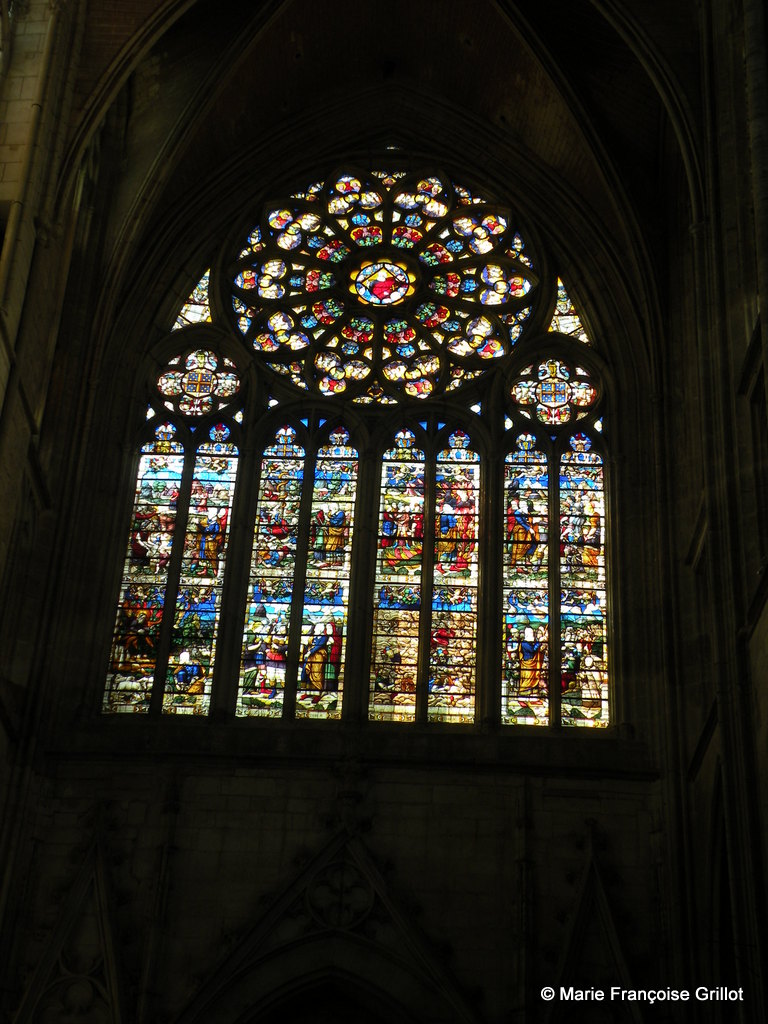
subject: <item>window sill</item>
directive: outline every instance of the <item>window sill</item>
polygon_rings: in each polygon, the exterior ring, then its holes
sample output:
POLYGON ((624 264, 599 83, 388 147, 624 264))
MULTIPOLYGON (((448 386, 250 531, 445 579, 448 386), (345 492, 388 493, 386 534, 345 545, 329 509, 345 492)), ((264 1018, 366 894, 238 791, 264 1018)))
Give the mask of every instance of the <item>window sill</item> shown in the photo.
POLYGON ((533 726, 495 727, 400 723, 306 722, 285 723, 272 721, 239 720, 218 722, 205 718, 171 718, 149 719, 142 716, 102 716, 87 723, 80 722, 53 740, 47 751, 52 758, 83 760, 106 758, 140 764, 181 761, 191 771, 219 768, 229 770, 289 762, 295 766, 353 760, 369 766, 456 769, 484 773, 502 770, 531 775, 652 779, 659 775, 645 743, 627 736, 627 730, 617 727, 602 729, 549 729, 533 726))

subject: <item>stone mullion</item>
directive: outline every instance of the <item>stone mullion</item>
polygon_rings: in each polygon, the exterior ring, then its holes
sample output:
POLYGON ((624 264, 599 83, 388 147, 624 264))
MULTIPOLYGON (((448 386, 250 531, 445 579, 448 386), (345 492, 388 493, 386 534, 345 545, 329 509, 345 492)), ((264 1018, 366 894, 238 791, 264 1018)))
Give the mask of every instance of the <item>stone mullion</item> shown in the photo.
POLYGON ((495 452, 481 460, 481 477, 478 532, 478 541, 480 556, 477 598, 476 675, 475 685, 476 721, 499 724, 501 707, 500 690, 500 652, 502 648, 501 624, 503 620, 503 532, 504 456, 495 452))
POLYGON ((295 716, 297 682, 302 638, 302 625, 309 542, 311 512, 314 488, 314 481, 317 453, 316 448, 312 453, 305 456, 304 472, 297 538, 297 545, 288 635, 288 642, 284 686, 284 700, 283 719, 292 720, 295 716))
POLYGON ((214 678, 211 696, 211 715, 229 717, 233 714, 237 697, 239 670, 242 653, 244 621, 248 606, 248 591, 256 509, 256 497, 259 488, 261 463, 260 452, 249 446, 239 445, 238 467, 227 549, 225 578, 222 590, 214 678))
POLYGON ((548 680, 549 720, 551 728, 560 729, 562 725, 561 716, 561 639, 562 632, 561 611, 560 520, 560 461, 562 454, 562 445, 558 444, 550 447, 549 462, 548 513, 549 517, 548 536, 548 556, 549 562, 548 573, 549 663, 548 680))
POLYGON ((361 453, 358 460, 357 490, 354 513, 348 610, 342 714, 342 719, 360 721, 365 719, 370 698, 372 649, 371 597, 375 583, 375 561, 378 550, 379 501, 378 496, 382 460, 376 457, 377 453, 361 453))
POLYGON ((433 450, 425 462, 424 486, 425 484, 424 517, 420 601, 418 666, 416 690, 416 722, 423 723, 427 722, 428 704, 428 690, 431 656, 432 598, 433 594, 436 536, 435 512, 436 506, 435 486, 436 470, 436 454, 433 450))

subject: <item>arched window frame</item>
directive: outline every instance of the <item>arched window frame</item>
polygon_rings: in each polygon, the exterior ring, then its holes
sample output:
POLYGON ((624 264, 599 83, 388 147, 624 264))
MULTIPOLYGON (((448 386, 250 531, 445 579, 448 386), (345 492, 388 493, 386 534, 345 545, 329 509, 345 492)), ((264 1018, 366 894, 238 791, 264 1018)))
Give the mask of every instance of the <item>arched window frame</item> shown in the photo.
POLYGON ((219 371, 238 376, 237 365, 209 334, 194 328, 174 345, 165 342, 160 351, 172 353, 154 365, 143 388, 145 420, 138 434, 128 547, 121 579, 103 710, 158 714, 161 710, 203 715, 209 712, 225 586, 224 563, 231 530, 230 518, 242 445, 243 383, 233 395, 213 398, 211 411, 186 412, 177 395, 161 393, 160 384, 166 374, 189 369, 186 362, 197 353, 212 354, 219 371), (142 490, 148 486, 141 468, 169 453, 169 444, 179 464, 175 494, 166 495, 167 486, 142 500, 142 490), (226 493, 227 507, 209 511, 195 496, 195 483, 201 483, 206 464, 225 474, 221 486, 226 493), (198 648, 208 649, 200 660, 185 649, 183 619, 194 611, 198 630, 198 648), (180 673, 194 681, 189 699, 180 701, 175 679, 180 673), (201 549, 210 543, 216 545, 216 565, 212 573, 202 567, 208 557, 201 549), (132 670, 127 677, 118 668, 133 650, 132 670), (197 566, 190 559, 196 538, 201 548, 197 566), (156 532, 163 549, 152 543, 156 532), (173 431, 173 440, 158 435, 173 431), (157 496, 169 499, 158 507, 157 496), (215 516, 209 527, 201 521, 215 516), (147 672, 142 675, 141 662, 146 662, 147 672), (202 592, 192 597, 191 589, 202 592))
MULTIPOLYGON (((431 404, 424 412, 412 402, 397 412, 398 421, 403 423, 442 419, 446 423, 445 432, 458 429, 470 419, 470 431, 480 439, 481 473, 480 521, 487 530, 499 513, 491 508, 491 491, 499 489, 498 449, 503 449, 514 430, 527 428, 508 397, 508 384, 516 368, 554 352, 588 365, 600 381, 602 368, 592 349, 582 348, 583 336, 576 342, 558 333, 554 316, 550 317, 552 299, 546 297, 552 278, 537 254, 536 263, 541 294, 532 319, 545 329, 545 320, 553 320, 549 332, 532 338, 529 330, 517 350, 504 378, 505 397, 501 400, 493 387, 477 387, 477 395, 482 401, 482 414, 475 416, 466 397, 460 409, 451 409, 451 395, 431 404), (514 425, 505 431, 500 425, 499 410, 502 406, 514 425)), ((269 433, 264 424, 289 417, 297 395, 282 381, 261 374, 256 370, 258 400, 251 399, 251 411, 245 431, 236 429, 242 461, 247 463, 246 475, 254 476, 254 467, 260 456, 255 453, 259 446, 254 439, 269 433), (281 411, 270 410, 267 395, 278 396, 271 400, 281 411)), ((225 254, 232 249, 231 244, 224 249, 217 268, 205 276, 205 293, 201 300, 200 286, 193 291, 199 306, 189 316, 190 302, 186 304, 187 315, 179 314, 171 337, 178 345, 196 332, 210 339, 210 332, 220 331, 220 327, 205 326, 205 320, 218 326, 222 322, 229 277, 222 270, 230 258, 225 254)), ((499 712, 500 667, 498 658, 484 653, 478 660, 479 681, 476 685, 476 702, 473 721, 503 719, 499 712)), ((496 614, 501 603, 498 596, 489 598, 492 574, 489 570, 490 553, 501 543, 497 538, 490 541, 486 535, 479 573, 487 577, 482 589, 482 622, 478 625, 481 633, 477 638, 477 650, 486 652, 492 635, 501 631, 498 622, 489 627, 488 608, 496 614)), ((362 473, 366 481, 357 496, 358 506, 365 506, 365 511, 356 513, 356 520, 370 530, 377 464, 383 447, 366 441, 359 447, 361 464, 369 467, 362 473)), ((354 663, 355 693, 346 695, 345 713, 364 718, 366 667, 371 662, 361 654, 361 643, 347 647, 347 654, 354 663)), ((369 601, 375 570, 373 565, 375 553, 357 550, 355 554, 355 574, 351 587, 359 592, 354 600, 359 604, 369 601), (367 559, 368 568, 362 568, 367 559)), ((226 679, 221 680, 218 665, 213 697, 218 710, 228 715, 235 713, 233 670, 233 655, 231 650, 220 659, 226 666, 226 679)), ((361 434, 380 432, 380 423, 388 417, 386 411, 378 417, 360 409, 358 429, 361 434)), ((345 420, 345 414, 330 396, 322 407, 322 415, 328 419, 345 420)), ((425 723, 429 718, 423 680, 424 672, 422 654, 420 710, 413 716, 414 721, 425 723)), ((561 446, 567 430, 558 428, 556 441, 539 426, 528 423, 527 427, 547 438, 549 447, 561 446)), ((234 496, 241 533, 248 532, 243 510, 245 500, 239 492, 234 496)), ((236 609, 236 599, 231 596, 224 612, 233 620, 244 615, 236 609)), ((292 719, 295 714, 295 695, 286 702, 286 717, 292 719)), ((231 593, 240 593, 243 588, 228 578, 227 587, 231 593)), ((227 632, 230 649, 237 629, 230 623, 227 632)), ((150 707, 156 714, 161 705, 155 693, 150 707)), ((598 450, 604 452, 603 438, 596 434, 594 438, 598 450)), ((307 403, 317 410, 320 399, 314 395, 307 403)), ((254 506, 256 492, 251 484, 250 508, 254 506)), ((240 364, 247 360, 241 348, 237 357, 240 364)), ((246 546, 240 538, 238 551, 241 556, 246 546)), ((560 722, 556 715, 548 723, 556 727, 560 722)), ((316 451, 317 445, 313 440, 308 450, 316 451)), ((242 482, 237 486, 242 490, 248 486, 242 482)), ((357 609, 358 620, 362 621, 361 612, 357 609)), ((553 701, 553 713, 559 701, 553 701)), ((471 384, 465 393, 473 391, 471 384)), ((306 512, 303 517, 306 529, 306 512)))
MULTIPOLYGON (((584 369, 580 379, 591 382, 595 390, 594 400, 586 407, 571 406, 569 419, 553 425, 541 421, 532 407, 507 401, 506 455, 514 450, 517 439, 524 434, 532 435, 545 461, 548 481, 547 506, 547 567, 548 625, 529 624, 534 635, 514 637, 521 663, 528 652, 527 668, 533 680, 537 672, 546 675, 548 683, 546 699, 527 702, 536 711, 516 712, 525 724, 554 726, 609 725, 612 702, 607 665, 609 644, 607 610, 610 606, 609 508, 610 500, 607 476, 608 448, 603 427, 605 410, 604 363, 596 353, 554 333, 532 338, 510 369, 506 389, 508 397, 524 369, 553 360, 584 369), (562 473, 563 456, 572 454, 571 439, 583 435, 590 453, 600 460, 598 498, 600 522, 578 524, 579 534, 569 545, 564 523, 567 492, 562 473), (586 608, 580 613, 567 609, 568 592, 574 593, 589 586, 590 581, 594 604, 588 624, 600 632, 600 639, 588 640, 586 608), (584 649, 576 656, 589 665, 566 669, 564 647, 569 635, 580 629, 584 639, 574 643, 584 649), (578 674, 598 691, 583 700, 583 708, 573 697, 578 674), (582 583, 569 582, 562 565, 571 555, 582 567, 582 583), (546 666, 536 663, 546 647, 546 666), (521 651, 522 642, 529 641, 529 652, 521 651), (590 527, 598 533, 588 544, 590 527)), ((517 715, 509 707, 510 638, 506 635, 509 616, 506 577, 503 597, 505 628, 502 679, 502 724, 514 724, 517 715)))

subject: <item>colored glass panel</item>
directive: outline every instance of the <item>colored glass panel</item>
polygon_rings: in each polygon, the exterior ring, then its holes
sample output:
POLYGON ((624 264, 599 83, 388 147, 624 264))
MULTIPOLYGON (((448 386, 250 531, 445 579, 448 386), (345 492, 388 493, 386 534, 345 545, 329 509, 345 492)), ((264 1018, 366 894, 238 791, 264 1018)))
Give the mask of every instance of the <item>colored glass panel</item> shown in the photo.
POLYGON ((471 450, 469 437, 461 430, 449 437, 449 446, 438 454, 436 465, 435 504, 435 543, 428 693, 428 718, 433 721, 470 722, 474 720, 478 572, 479 456, 471 450))
POLYGON ((373 719, 406 721, 415 719, 424 534, 424 452, 417 448, 415 434, 404 429, 396 435, 394 447, 384 453, 382 466, 378 545, 374 593, 373 644, 370 714, 373 719))
POLYGON ((549 489, 547 457, 538 447, 532 434, 523 434, 517 440, 516 449, 507 456, 505 463, 504 498, 505 532, 503 563, 503 592, 504 614, 502 685, 502 723, 544 725, 549 721, 548 681, 549 673, 549 607, 548 603, 549 489))
POLYGON ((570 336, 586 344, 591 344, 590 340, 581 323, 580 319, 572 302, 567 293, 562 281, 558 278, 557 285, 557 297, 556 306, 549 330, 570 336))
POLYGON ((171 329, 177 330, 183 327, 199 323, 211 323, 211 315, 209 299, 209 284, 210 270, 206 270, 198 283, 195 287, 180 311, 171 329))
POLYGON ((262 460, 254 537, 250 567, 248 602, 242 653, 237 709, 237 715, 279 717, 282 713, 286 675, 286 666, 301 497, 303 483, 305 451, 297 442, 295 429, 285 426, 278 430, 273 444, 265 449, 262 460))
POLYGON ((460 299, 488 306, 500 306, 509 304, 513 300, 523 300, 531 286, 529 281, 510 264, 489 263, 482 267, 464 267, 458 266, 456 270, 434 274, 429 283, 429 288, 443 299, 460 299))
POLYGON ((156 428, 154 440, 142 447, 138 468, 128 547, 123 573, 103 708, 108 712, 147 712, 157 662, 157 648, 165 603, 168 573, 177 514, 177 504, 184 463, 183 446, 174 440, 176 428, 166 423, 156 428))
POLYGON ((357 450, 350 446, 348 431, 340 429, 332 433, 327 444, 319 449, 315 466, 312 505, 310 517, 308 558, 302 616, 302 636, 296 706, 296 717, 338 718, 341 713, 351 565, 351 549, 357 476, 357 450))
POLYGON ((192 480, 189 510, 182 557, 179 585, 175 605, 163 706, 165 713, 184 714, 206 714, 209 707, 227 549, 229 522, 234 494, 238 460, 238 449, 228 441, 230 430, 225 424, 217 424, 209 430, 209 440, 198 447, 192 480))
POLYGON ((561 700, 563 724, 573 726, 604 726, 608 724, 608 700, 606 622, 605 509, 602 458, 592 450, 591 440, 583 433, 570 438, 570 450, 562 456, 560 464, 560 566, 561 588, 560 612, 561 634, 561 700))

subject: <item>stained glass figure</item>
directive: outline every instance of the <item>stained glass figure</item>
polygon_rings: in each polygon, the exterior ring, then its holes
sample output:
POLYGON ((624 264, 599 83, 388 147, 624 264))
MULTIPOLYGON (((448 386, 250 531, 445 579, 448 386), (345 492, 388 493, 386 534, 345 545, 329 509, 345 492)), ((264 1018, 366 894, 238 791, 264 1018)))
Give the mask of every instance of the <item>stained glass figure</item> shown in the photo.
POLYGON ((592 449, 592 443, 586 435, 579 433, 570 438, 569 451, 562 455, 560 462, 560 530, 561 704, 563 725, 592 726, 608 724, 608 700, 606 626, 605 507, 602 457, 592 449))
POLYGON ((509 354, 532 310, 537 279, 510 210, 484 201, 438 175, 366 174, 345 170, 331 177, 321 189, 309 189, 264 210, 260 227, 254 228, 231 269, 233 322, 268 366, 299 388, 320 395, 339 395, 363 404, 387 404, 407 398, 428 399, 465 386, 509 354))
POLYGON ((184 448, 176 439, 177 430, 171 423, 163 423, 156 428, 153 440, 141 447, 127 554, 124 566, 106 689, 103 706, 106 712, 147 712, 157 664, 159 635, 165 607, 169 565, 177 516, 177 505, 184 464, 184 448))
POLYGON ((350 290, 360 301, 376 306, 399 304, 414 291, 414 274, 403 264, 384 260, 376 262, 363 262, 360 269, 353 272, 350 290))
POLYGON ((237 714, 245 716, 281 717, 283 709, 291 611, 305 456, 305 449, 298 444, 295 428, 286 425, 277 431, 273 443, 263 451, 256 518, 250 567, 248 603, 242 651, 237 714))
POLYGON ((402 430, 396 434, 394 446, 384 453, 382 466, 378 545, 374 591, 373 644, 370 712, 373 719, 381 720, 413 721, 416 713, 416 688, 419 660, 419 629, 421 604, 424 533, 425 454, 417 445, 415 434, 409 430, 402 430))
POLYGON ((503 622, 502 723, 509 724, 547 725, 549 721, 549 602, 548 598, 549 500, 548 460, 532 434, 521 434, 517 439, 515 450, 507 456, 505 464, 504 497, 505 529, 503 565, 503 622))
POLYGON ((206 714, 209 706, 228 539, 228 531, 237 473, 238 450, 229 440, 231 430, 221 422, 210 428, 208 440, 198 447, 194 468, 178 590, 176 598, 163 705, 164 712, 178 714, 206 714))
POLYGON ((191 293, 178 315, 171 330, 177 330, 183 327, 195 324, 212 322, 209 299, 209 284, 210 270, 206 270, 200 280, 191 293))
POLYGON ((528 367, 512 386, 511 393, 513 399, 520 407, 523 415, 531 419, 534 414, 540 422, 550 425, 558 425, 585 418, 598 399, 598 392, 586 370, 580 367, 572 368, 562 361, 552 358, 535 367, 528 367))
POLYGON ((558 277, 556 308, 549 328, 550 332, 555 332, 569 336, 587 345, 592 344, 583 326, 576 310, 561 280, 558 277))
POLYGON ((447 448, 439 453, 436 463, 435 504, 435 537, 428 689, 428 718, 433 721, 470 722, 474 720, 478 569, 478 530, 480 457, 471 449, 469 436, 461 430, 450 435, 447 448))
POLYGON ((339 427, 331 433, 328 444, 320 448, 316 459, 309 532, 308 561, 305 580, 299 676, 297 683, 296 717, 338 718, 341 712, 351 565, 351 549, 357 476, 357 450, 350 446, 349 431, 339 427))

